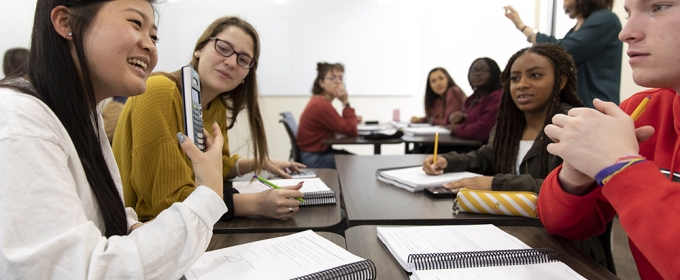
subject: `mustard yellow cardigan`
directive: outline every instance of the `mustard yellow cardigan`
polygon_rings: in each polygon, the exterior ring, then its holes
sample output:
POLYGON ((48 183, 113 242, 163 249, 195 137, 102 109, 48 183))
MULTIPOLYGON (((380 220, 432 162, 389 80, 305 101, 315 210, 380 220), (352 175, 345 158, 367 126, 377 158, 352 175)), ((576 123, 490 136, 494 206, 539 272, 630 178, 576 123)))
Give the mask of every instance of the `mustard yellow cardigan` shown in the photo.
MULTIPOLYGON (((120 171, 124 193, 124 201, 126 206, 135 208, 141 222, 151 220, 174 202, 182 202, 195 188, 194 175, 191 162, 179 145, 176 136, 177 132, 185 133, 183 126, 182 100, 178 85, 165 74, 161 73, 150 77, 146 83, 147 87, 145 93, 128 99, 119 117, 113 142, 113 151, 120 171)), ((203 111, 203 118, 206 129, 211 132, 210 126, 217 120, 225 140, 223 151, 223 177, 228 174, 239 158, 236 154, 230 155, 226 127, 227 115, 226 108, 217 97, 203 111)))

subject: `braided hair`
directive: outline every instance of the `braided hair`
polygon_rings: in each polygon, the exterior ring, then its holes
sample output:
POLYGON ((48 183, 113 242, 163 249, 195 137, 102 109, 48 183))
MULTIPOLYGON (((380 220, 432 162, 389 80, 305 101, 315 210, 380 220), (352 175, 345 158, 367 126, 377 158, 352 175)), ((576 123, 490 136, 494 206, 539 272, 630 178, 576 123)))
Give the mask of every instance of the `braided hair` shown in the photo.
MULTIPOLYGON (((546 106, 548 107, 544 126, 550 124, 553 115, 557 113, 560 103, 566 103, 575 107, 582 107, 583 103, 579 99, 576 93, 576 68, 570 55, 562 48, 554 44, 540 44, 520 50, 511 57, 501 75, 501 80, 503 84, 503 94, 500 101, 495 138, 493 145, 493 154, 496 173, 514 173, 520 139, 526 125, 526 120, 523 112, 515 105, 510 93, 510 78, 511 68, 517 58, 527 53, 535 53, 548 59, 554 67, 554 84, 551 96, 546 106), (566 77, 565 85, 561 90, 560 87, 566 77)), ((550 141, 541 130, 539 135, 540 151, 539 157, 541 179, 548 175, 548 154, 546 147, 550 141)))

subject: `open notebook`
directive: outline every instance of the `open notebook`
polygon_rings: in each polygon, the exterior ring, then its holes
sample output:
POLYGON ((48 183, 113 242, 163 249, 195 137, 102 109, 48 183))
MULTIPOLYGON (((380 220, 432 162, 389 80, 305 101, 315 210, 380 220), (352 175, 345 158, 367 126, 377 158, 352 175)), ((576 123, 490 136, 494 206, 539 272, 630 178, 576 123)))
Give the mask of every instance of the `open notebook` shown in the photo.
POLYGON ((225 248, 207 252, 199 259, 185 275, 188 280, 244 279, 251 280, 268 279, 376 279, 375 267, 372 261, 361 258, 340 247, 310 230, 288 235, 225 248))
POLYGON ((421 191, 426 188, 442 186, 445 183, 459 180, 465 178, 477 176, 481 176, 480 174, 469 172, 455 172, 445 173, 441 175, 428 175, 422 170, 422 166, 414 166, 410 167, 383 169, 379 169, 377 172, 377 179, 383 182, 408 190, 412 192, 421 191))
POLYGON ((492 225, 459 225, 453 226, 377 227, 378 237, 404 269, 409 272, 413 272, 412 279, 510 279, 585 279, 557 259, 557 253, 551 249, 533 249, 513 236, 492 225))
MULTIPOLYGON (((281 187, 297 185, 300 181, 304 181, 303 185, 300 191, 304 193, 304 198, 305 202, 300 203, 300 206, 332 204, 336 203, 335 193, 319 178, 306 178, 302 179, 273 179, 269 181, 281 187)), ((251 181, 234 181, 232 186, 241 193, 252 193, 261 192, 270 188, 257 180, 251 181)))

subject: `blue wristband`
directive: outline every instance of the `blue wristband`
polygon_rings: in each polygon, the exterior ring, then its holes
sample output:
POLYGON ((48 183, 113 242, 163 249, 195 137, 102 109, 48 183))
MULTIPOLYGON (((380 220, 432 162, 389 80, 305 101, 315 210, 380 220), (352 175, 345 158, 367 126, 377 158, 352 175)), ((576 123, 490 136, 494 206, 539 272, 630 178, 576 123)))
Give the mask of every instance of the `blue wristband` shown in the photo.
POLYGON ((628 164, 628 162, 620 162, 622 163, 617 163, 607 167, 598 172, 594 178, 598 185, 600 186, 604 186, 603 180, 610 175, 615 173, 628 164))
POLYGON ((604 186, 604 180, 605 180, 610 177, 617 173, 626 167, 646 160, 642 158, 638 160, 637 160, 622 162, 617 163, 607 167, 598 172, 594 178, 598 185, 600 186, 604 186))

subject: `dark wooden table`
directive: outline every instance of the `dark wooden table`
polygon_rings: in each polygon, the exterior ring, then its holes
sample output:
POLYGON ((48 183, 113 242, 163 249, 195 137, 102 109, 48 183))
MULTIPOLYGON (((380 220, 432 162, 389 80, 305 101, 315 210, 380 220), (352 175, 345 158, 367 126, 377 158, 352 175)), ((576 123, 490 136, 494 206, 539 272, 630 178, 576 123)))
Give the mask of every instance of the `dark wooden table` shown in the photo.
MULTIPOLYGON (((439 134, 439 145, 451 146, 462 147, 480 147, 483 143, 480 141, 465 139, 450 135, 443 135, 439 134)), ((405 153, 408 154, 410 150, 410 144, 412 143, 417 144, 421 143, 426 144, 433 144, 435 141, 435 135, 423 136, 414 136, 404 135, 401 139, 405 144, 405 153)))
MULTIPOLYGON (((533 248, 552 248, 558 252, 560 261, 566 264, 579 274, 587 279, 618 279, 616 276, 590 258, 574 246, 570 241, 549 235, 545 229, 538 227, 516 226, 500 226, 499 228, 516 237, 528 245, 533 248)), ((408 279, 408 275, 377 236, 376 226, 356 226, 345 231, 346 249, 354 254, 366 259, 370 259, 375 263, 379 279, 408 279)))
POLYGON ((407 155, 358 156, 350 155, 336 155, 335 158, 347 214, 348 227, 360 225, 407 225, 482 224, 535 226, 543 226, 538 219, 521 217, 461 213, 455 216, 452 210, 453 198, 433 198, 422 192, 413 193, 386 183, 381 182, 376 179, 376 169, 384 168, 419 165, 423 162, 427 155, 419 154, 411 154, 407 155))
POLYGON ((287 220, 281 220, 262 217, 251 216, 247 217, 238 217, 226 222, 219 221, 214 225, 213 233, 217 234, 234 233, 250 233, 273 232, 297 232, 309 229, 317 231, 327 231, 334 232, 338 230, 342 219, 341 214, 340 187, 339 189, 338 176, 336 170, 330 169, 306 169, 314 172, 329 188, 335 192, 336 204, 332 205, 322 205, 302 206, 298 212, 291 218, 287 220))
POLYGON ((371 140, 365 139, 360 136, 355 136, 353 137, 331 138, 323 140, 322 144, 327 145, 339 144, 346 145, 365 145, 369 144, 374 146, 374 154, 377 155, 381 154, 381 144, 401 144, 403 140, 399 139, 371 140))
MULTIPOLYGON (((291 234, 290 232, 281 232, 275 233, 253 233, 231 234, 214 234, 206 251, 210 251, 228 247, 252 242, 276 237, 285 236, 291 234)), ((342 248, 346 248, 346 243, 344 238, 340 235, 335 233, 315 231, 319 235, 331 241, 342 248)))

